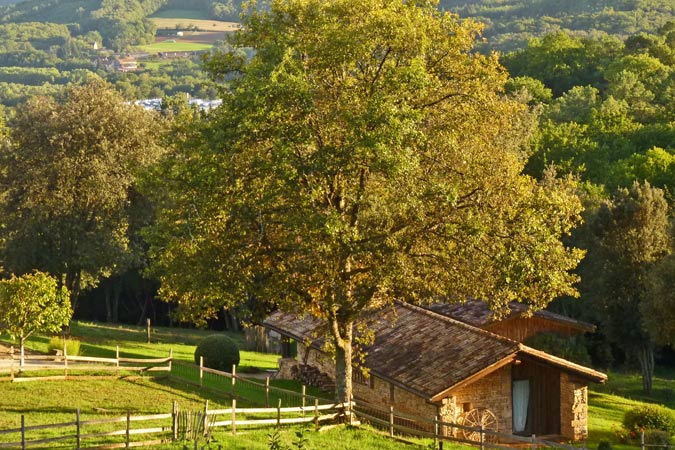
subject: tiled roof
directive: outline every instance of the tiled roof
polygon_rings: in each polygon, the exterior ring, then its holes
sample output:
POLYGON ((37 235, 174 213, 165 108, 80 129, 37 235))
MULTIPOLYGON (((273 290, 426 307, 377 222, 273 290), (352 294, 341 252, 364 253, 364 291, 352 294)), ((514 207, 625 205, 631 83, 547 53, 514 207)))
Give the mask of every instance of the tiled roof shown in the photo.
MULTIPOLYGON (((497 321, 493 312, 485 302, 481 300, 467 300, 466 302, 460 303, 445 303, 441 302, 430 305, 428 308, 435 312, 481 328, 497 321)), ((545 310, 531 312, 533 317, 549 320, 558 324, 584 332, 591 332, 595 331, 595 326, 591 324, 545 310)), ((511 311, 507 318, 523 316, 527 313, 527 306, 516 302, 512 302, 508 305, 511 311)))
MULTIPOLYGON (((607 378, 604 374, 525 346, 517 342, 423 308, 396 301, 392 306, 370 314, 364 321, 375 334, 375 341, 364 348, 366 355, 366 365, 373 374, 420 396, 431 399, 470 379, 509 363, 521 353, 597 382, 602 382, 607 378)), ((309 314, 303 316, 277 311, 266 319, 263 325, 321 350, 325 338, 329 333, 326 324, 309 314)))

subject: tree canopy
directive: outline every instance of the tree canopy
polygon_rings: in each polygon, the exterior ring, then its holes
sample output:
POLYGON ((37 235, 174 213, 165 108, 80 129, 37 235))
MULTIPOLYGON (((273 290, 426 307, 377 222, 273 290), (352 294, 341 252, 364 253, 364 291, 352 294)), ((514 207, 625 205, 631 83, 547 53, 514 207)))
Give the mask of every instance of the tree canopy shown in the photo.
POLYGON ((455 302, 470 296, 486 298, 497 311, 516 299, 539 309, 559 294, 573 294, 575 277, 567 272, 578 264, 582 252, 564 247, 560 240, 578 220, 580 205, 571 181, 549 177, 541 184, 521 174, 523 136, 528 136, 525 109, 504 96, 506 74, 495 59, 472 51, 479 25, 438 11, 432 2, 353 0, 275 0, 268 9, 250 9, 232 43, 237 47, 252 47, 256 52, 250 60, 233 53, 212 57, 207 64, 215 78, 230 77, 223 104, 189 143, 178 148, 165 162, 163 175, 171 189, 158 199, 158 225, 148 233, 156 273, 161 277, 163 297, 176 301, 194 318, 251 298, 291 310, 308 312, 328 321, 336 351, 337 397, 347 401, 351 392, 352 341, 355 321, 364 313, 398 298, 417 303, 441 296, 455 302))
POLYGON ((60 98, 37 97, 19 109, 9 125, 9 137, 0 150, 1 173, 0 185, 4 226, 2 232, 4 243, 1 254, 3 265, 10 273, 20 274, 38 270, 46 271, 57 278, 71 291, 73 307, 81 289, 96 283, 99 278, 122 269, 132 262, 135 254, 130 244, 129 231, 134 199, 133 190, 138 170, 156 159, 159 152, 157 137, 160 127, 154 116, 141 108, 126 104, 108 85, 99 80, 67 89, 60 98))
POLYGON ((18 277, 14 276, 8 279, 0 280, 0 330, 7 333, 14 338, 19 338, 21 351, 21 364, 23 368, 24 344, 25 339, 35 332, 59 332, 63 326, 68 324, 73 313, 70 305, 68 292, 65 287, 58 287, 56 279, 42 272, 35 272, 18 277))

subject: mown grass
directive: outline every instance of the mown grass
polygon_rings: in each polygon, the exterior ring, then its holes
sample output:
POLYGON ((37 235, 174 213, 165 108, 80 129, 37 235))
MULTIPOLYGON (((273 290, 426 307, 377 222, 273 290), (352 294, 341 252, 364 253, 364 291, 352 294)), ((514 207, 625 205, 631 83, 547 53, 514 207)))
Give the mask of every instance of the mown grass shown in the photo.
POLYGON ((652 393, 646 395, 642 389, 642 380, 640 374, 630 373, 608 373, 608 380, 605 385, 592 385, 589 390, 589 418, 588 423, 589 433, 588 448, 596 448, 601 441, 610 442, 615 450, 628 450, 640 445, 638 440, 623 442, 619 439, 624 414, 629 410, 637 406, 648 404, 656 404, 675 409, 675 372, 671 369, 659 368, 655 374, 652 393))
POLYGON ((180 30, 193 29, 205 31, 216 31, 231 32, 236 30, 239 26, 239 24, 235 22, 229 22, 204 19, 200 19, 184 17, 167 18, 159 17, 151 17, 148 19, 156 25, 157 29, 164 30, 180 30))
MULTIPOLYGON (((206 336, 214 333, 213 331, 162 327, 151 327, 151 344, 146 343, 146 328, 128 325, 117 325, 74 321, 71 325, 71 337, 81 341, 80 354, 86 356, 115 358, 117 345, 119 348, 121 357, 134 358, 166 358, 172 350, 174 359, 194 363, 194 353, 197 343, 206 336)), ((238 369, 243 372, 255 372, 276 369, 279 355, 253 352, 240 350, 241 359, 238 369)), ((29 338, 26 347, 39 352, 46 353, 50 336, 35 335, 29 338)), ((226 333, 225 334, 234 340, 241 350, 244 343, 243 335, 239 333, 226 333)), ((13 343, 7 335, 0 335, 0 339, 8 343, 13 343)))
POLYGON ((135 47, 140 50, 152 54, 162 52, 186 52, 208 50, 212 48, 212 44, 188 42, 172 42, 164 41, 135 47))

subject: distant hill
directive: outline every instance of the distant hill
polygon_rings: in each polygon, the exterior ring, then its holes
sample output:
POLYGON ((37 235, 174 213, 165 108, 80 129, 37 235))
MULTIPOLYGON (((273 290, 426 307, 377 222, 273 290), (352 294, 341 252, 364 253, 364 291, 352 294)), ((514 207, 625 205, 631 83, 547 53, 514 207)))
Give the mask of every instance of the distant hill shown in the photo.
POLYGON ((441 0, 439 8, 457 13, 462 17, 471 17, 485 23, 486 48, 507 51, 525 47, 530 38, 538 37, 558 31, 565 31, 578 36, 597 38, 608 36, 615 36, 622 38, 641 32, 654 32, 666 22, 675 20, 675 0, 472 0, 441 0))

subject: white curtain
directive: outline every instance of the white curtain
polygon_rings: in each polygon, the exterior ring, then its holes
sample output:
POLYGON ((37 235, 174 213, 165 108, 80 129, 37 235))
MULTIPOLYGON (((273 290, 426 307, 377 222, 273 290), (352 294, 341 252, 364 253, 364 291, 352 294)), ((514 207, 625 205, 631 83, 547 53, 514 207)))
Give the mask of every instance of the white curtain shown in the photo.
POLYGON ((513 408, 513 432, 524 432, 527 422, 527 417, 529 398, 529 380, 517 380, 513 382, 512 392, 513 408))

